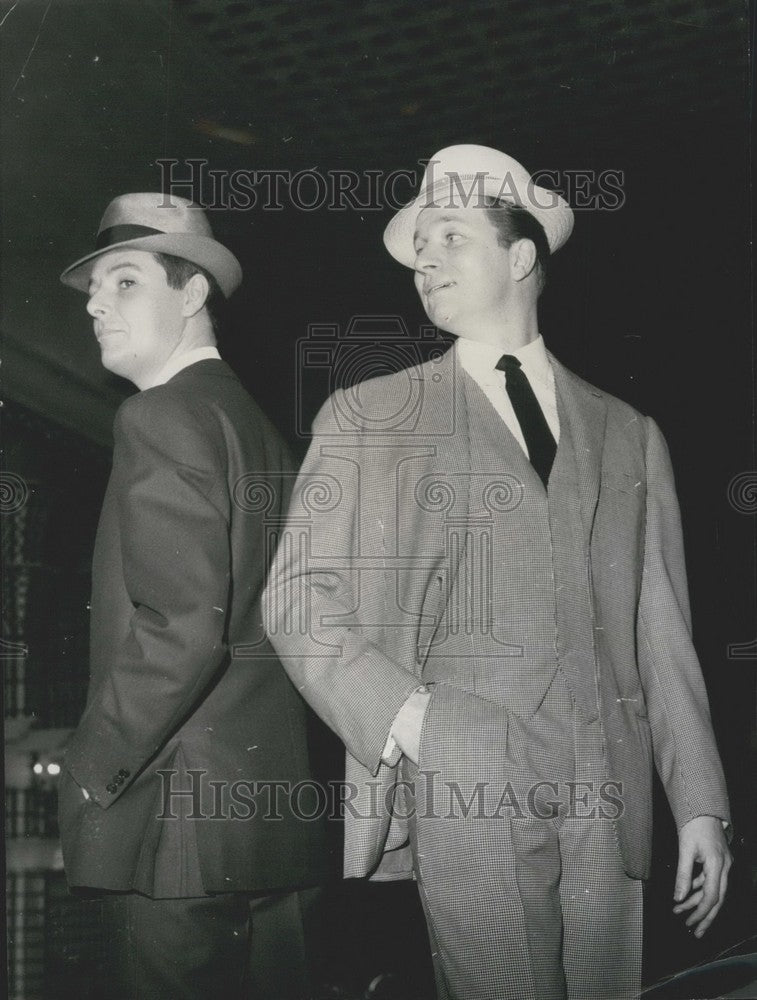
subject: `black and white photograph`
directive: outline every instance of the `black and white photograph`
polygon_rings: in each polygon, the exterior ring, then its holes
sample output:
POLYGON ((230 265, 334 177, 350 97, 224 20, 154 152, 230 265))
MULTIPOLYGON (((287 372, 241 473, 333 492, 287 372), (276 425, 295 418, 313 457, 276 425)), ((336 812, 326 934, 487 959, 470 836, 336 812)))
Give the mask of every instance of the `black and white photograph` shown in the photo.
POLYGON ((5 994, 16 1000, 685 1000, 757 997, 757 387, 753 242, 754 5, 730 0, 437 0, 0 0, 2 392, 0 491, 5 784, 5 994))

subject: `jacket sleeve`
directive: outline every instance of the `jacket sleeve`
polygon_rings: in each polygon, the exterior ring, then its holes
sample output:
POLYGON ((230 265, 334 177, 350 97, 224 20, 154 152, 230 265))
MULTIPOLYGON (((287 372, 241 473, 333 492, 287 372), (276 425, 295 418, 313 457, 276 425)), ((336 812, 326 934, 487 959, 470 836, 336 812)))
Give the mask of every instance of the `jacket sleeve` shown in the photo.
POLYGON ((273 562, 263 600, 267 633, 285 669, 303 697, 344 742, 350 754, 375 775, 379 769, 391 727, 401 706, 420 685, 412 666, 395 662, 365 636, 361 621, 361 560, 366 551, 360 507, 361 462, 376 461, 375 450, 363 447, 359 435, 351 435, 350 462, 339 461, 331 447, 340 435, 333 413, 339 403, 332 398, 324 406, 314 425, 314 437, 296 483, 287 524, 273 562), (323 504, 318 501, 327 493, 338 496, 337 504, 323 504), (328 552, 328 559, 312 559, 328 552))
POLYGON ((121 644, 112 650, 112 660, 105 677, 91 693, 84 715, 66 755, 66 769, 100 806, 107 809, 175 732, 210 683, 225 658, 224 627, 229 598, 230 565, 225 475, 198 419, 178 402, 154 391, 135 395, 124 404, 116 417, 113 474, 118 496, 118 517, 124 585, 134 610, 121 644))
POLYGON ((691 624, 680 516, 668 450, 660 430, 651 419, 647 418, 647 500, 644 562, 637 623, 638 662, 647 701, 656 767, 663 783, 678 828, 697 815, 711 815, 729 822, 729 807, 725 781, 712 728, 706 691, 691 635, 691 624))

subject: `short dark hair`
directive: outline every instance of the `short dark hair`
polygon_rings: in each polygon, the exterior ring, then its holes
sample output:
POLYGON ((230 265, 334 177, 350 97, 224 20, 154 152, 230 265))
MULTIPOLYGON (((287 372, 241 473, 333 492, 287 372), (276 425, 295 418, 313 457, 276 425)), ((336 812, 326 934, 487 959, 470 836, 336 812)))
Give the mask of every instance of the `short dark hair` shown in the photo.
POLYGON ((536 254, 536 264, 539 292, 543 290, 548 276, 550 256, 550 249, 544 229, 534 215, 521 205, 511 203, 502 199, 486 196, 483 201, 488 217, 497 231, 499 244, 507 248, 520 239, 529 239, 534 243, 536 254))
POLYGON ((205 304, 214 332, 217 334, 219 306, 221 302, 221 294, 216 280, 202 267, 180 257, 159 252, 153 252, 153 257, 164 269, 169 287, 176 289, 182 289, 194 274, 201 274, 208 281, 209 291, 205 304))

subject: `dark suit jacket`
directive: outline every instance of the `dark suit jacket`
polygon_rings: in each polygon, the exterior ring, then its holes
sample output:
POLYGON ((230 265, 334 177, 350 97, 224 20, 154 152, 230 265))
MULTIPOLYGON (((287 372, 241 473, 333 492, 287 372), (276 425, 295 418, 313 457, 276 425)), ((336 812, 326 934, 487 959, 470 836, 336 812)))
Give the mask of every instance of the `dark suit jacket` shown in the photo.
MULTIPOLYGON (((404 817, 374 804, 391 804, 398 771, 381 762, 386 739, 398 709, 425 676, 456 573, 465 559, 465 544, 454 558, 446 547, 446 494, 455 495, 454 519, 463 525, 488 516, 474 490, 476 474, 469 429, 468 398, 472 383, 451 351, 416 368, 362 383, 358 390, 338 391, 324 406, 314 424, 314 439, 300 473, 289 515, 292 533, 307 532, 307 544, 281 546, 272 567, 266 597, 272 641, 297 688, 347 745, 347 778, 354 796, 346 813, 345 872, 348 876, 403 877, 412 872, 404 817), (307 631, 288 626, 287 615, 311 623, 307 631)), ((699 814, 728 818, 727 792, 711 726, 706 692, 693 645, 678 506, 667 448, 656 424, 619 400, 582 381, 552 357, 561 426, 569 430, 575 447, 582 526, 590 565, 594 619, 604 625, 597 643, 597 663, 610 776, 623 784, 625 810, 615 823, 625 868, 631 877, 646 877, 650 864, 652 752, 678 827, 699 814)), ((501 724, 493 744, 490 727, 475 728, 488 705, 460 681, 469 696, 469 742, 481 737, 472 780, 487 777, 483 761, 499 757, 510 710, 526 716, 537 711, 552 678, 525 658, 503 661, 501 724)), ((438 694, 433 693, 422 737, 421 765, 442 772, 461 745, 461 734, 436 731, 438 694)), ((537 647, 540 608, 518 619, 523 647, 537 647)), ((582 675, 569 678, 589 717, 596 709, 582 675)), ((514 606, 521 582, 512 576, 514 606)), ((577 580, 587 566, 572 567, 577 580)), ((503 454, 501 473, 511 473, 503 454)))
POLYGON ((123 403, 116 417, 113 465, 95 543, 91 613, 91 677, 86 710, 66 755, 60 794, 60 821, 65 865, 70 885, 158 894, 167 872, 156 873, 156 865, 199 866, 200 884, 208 891, 273 890, 318 882, 325 868, 321 825, 293 814, 285 788, 274 796, 260 782, 298 783, 309 778, 304 706, 264 636, 259 605, 272 544, 266 537, 266 518, 280 514, 290 490, 291 463, 281 438, 224 362, 206 359, 179 372, 166 384, 138 393, 123 403), (196 798, 175 796, 166 808, 167 781, 174 790, 196 790, 196 798), (183 801, 185 820, 157 818, 178 812, 183 801))

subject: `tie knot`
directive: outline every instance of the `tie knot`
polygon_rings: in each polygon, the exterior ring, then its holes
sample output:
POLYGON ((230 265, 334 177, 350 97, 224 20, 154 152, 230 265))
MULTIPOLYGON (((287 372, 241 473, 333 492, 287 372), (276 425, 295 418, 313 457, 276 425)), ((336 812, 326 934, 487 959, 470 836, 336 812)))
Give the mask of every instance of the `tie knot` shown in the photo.
POLYGON ((496 366, 497 369, 506 373, 515 371, 521 368, 521 363, 518 358, 513 355, 506 354, 501 357, 496 366))

